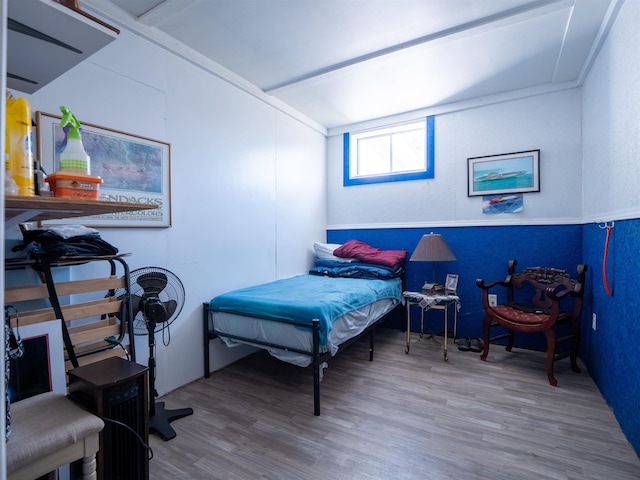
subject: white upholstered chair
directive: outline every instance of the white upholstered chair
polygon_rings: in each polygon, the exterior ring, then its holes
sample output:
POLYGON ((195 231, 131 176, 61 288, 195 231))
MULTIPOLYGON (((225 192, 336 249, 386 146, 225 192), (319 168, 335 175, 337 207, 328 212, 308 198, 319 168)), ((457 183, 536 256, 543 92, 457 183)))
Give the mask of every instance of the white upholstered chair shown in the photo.
POLYGON ((48 392, 11 404, 12 431, 6 445, 7 475, 8 480, 32 480, 48 473, 62 466, 83 459, 83 480, 96 480, 96 453, 99 448, 99 434, 104 427, 103 421, 98 417, 86 411, 62 394, 58 393, 48 392))

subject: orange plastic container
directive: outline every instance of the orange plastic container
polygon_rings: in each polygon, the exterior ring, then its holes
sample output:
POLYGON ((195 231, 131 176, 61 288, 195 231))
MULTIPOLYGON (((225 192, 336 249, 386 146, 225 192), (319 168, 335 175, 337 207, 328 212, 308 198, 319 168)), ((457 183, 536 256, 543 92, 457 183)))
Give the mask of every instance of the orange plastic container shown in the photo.
POLYGON ((99 185, 104 182, 100 177, 94 176, 74 175, 62 173, 56 173, 46 177, 44 181, 48 182, 53 196, 58 197, 71 197, 78 198, 98 199, 99 195, 99 185))

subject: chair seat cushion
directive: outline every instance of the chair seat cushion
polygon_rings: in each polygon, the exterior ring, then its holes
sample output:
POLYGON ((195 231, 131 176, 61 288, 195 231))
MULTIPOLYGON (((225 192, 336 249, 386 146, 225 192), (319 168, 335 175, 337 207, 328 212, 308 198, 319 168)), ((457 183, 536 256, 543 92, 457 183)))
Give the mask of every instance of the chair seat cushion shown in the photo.
POLYGON ((11 436, 6 445, 7 472, 10 473, 27 465, 39 458, 50 454, 60 449, 81 441, 87 436, 100 432, 104 426, 103 421, 98 417, 84 410, 63 394, 48 392, 28 398, 12 404, 11 411, 13 419, 11 436))
POLYGON ((540 313, 524 311, 519 309, 504 305, 500 305, 492 308, 495 313, 502 318, 507 320, 510 322, 525 325, 533 326, 542 324, 549 319, 549 314, 540 311, 540 313))

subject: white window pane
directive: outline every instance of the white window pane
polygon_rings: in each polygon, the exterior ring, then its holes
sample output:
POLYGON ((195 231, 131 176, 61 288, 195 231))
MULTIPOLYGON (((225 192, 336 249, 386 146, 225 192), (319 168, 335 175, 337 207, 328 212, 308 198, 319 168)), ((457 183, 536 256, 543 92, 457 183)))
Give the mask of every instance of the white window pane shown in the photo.
POLYGON ((363 179, 396 175, 423 173, 427 173, 426 142, 426 120, 416 122, 394 125, 350 134, 351 146, 349 150, 349 178, 355 179, 359 178, 363 179))
POLYGON ((420 129, 399 133, 393 134, 393 160, 391 168, 391 172, 421 171, 425 171, 425 133, 424 129, 420 129))
POLYGON ((390 137, 386 135, 366 138, 358 140, 358 164, 357 175, 362 176, 389 173, 391 163, 390 152, 390 137))

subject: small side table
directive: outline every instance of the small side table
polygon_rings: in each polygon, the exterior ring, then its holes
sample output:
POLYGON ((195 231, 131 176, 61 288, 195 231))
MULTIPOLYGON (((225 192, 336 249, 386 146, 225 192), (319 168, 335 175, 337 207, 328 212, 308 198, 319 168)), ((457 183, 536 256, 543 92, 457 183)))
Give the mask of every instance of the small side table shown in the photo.
MULTIPOLYGON (((403 294, 403 300, 406 304, 407 308, 406 348, 405 353, 409 353, 410 348, 411 324, 411 306, 416 305, 421 308, 420 337, 424 336, 424 312, 430 309, 442 310, 444 318, 444 339, 443 343, 444 361, 448 360, 447 352, 448 348, 448 308, 454 305, 454 315, 453 338, 455 343, 457 332, 457 313, 460 308, 460 300, 459 296, 450 294, 429 294, 418 292, 405 291, 403 294)), ((432 334, 430 338, 437 342, 432 334)))

